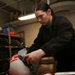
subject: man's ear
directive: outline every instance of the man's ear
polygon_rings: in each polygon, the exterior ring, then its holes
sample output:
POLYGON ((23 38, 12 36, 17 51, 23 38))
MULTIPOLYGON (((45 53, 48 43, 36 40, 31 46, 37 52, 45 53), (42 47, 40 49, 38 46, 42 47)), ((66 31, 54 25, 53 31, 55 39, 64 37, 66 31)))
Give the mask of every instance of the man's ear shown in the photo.
POLYGON ((50 16, 51 13, 51 10, 49 9, 48 8, 47 12, 50 16))

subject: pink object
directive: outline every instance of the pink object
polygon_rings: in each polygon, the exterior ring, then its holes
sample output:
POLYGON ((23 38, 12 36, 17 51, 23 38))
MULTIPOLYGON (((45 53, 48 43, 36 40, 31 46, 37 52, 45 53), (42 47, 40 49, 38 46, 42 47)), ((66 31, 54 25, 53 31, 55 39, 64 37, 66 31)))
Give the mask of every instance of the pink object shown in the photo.
POLYGON ((54 75, 51 73, 44 73, 46 74, 42 74, 45 75, 54 75))

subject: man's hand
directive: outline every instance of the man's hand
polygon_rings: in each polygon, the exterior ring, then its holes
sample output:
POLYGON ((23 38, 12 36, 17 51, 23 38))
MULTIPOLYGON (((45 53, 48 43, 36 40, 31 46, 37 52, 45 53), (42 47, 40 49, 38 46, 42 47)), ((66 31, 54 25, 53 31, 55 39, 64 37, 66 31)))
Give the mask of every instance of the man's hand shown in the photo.
POLYGON ((45 55, 45 52, 41 49, 39 49, 37 50, 25 55, 24 58, 27 60, 25 61, 32 63, 30 62, 34 62, 38 60, 45 55))

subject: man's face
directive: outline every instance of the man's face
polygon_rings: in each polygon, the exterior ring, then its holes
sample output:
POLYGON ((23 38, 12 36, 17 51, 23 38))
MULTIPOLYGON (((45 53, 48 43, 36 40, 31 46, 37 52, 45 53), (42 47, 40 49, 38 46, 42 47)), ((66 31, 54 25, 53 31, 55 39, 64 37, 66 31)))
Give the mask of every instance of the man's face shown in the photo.
POLYGON ((41 24, 44 25, 48 24, 50 21, 50 12, 46 11, 48 12, 45 12, 41 10, 39 10, 35 11, 35 13, 36 17, 41 24))

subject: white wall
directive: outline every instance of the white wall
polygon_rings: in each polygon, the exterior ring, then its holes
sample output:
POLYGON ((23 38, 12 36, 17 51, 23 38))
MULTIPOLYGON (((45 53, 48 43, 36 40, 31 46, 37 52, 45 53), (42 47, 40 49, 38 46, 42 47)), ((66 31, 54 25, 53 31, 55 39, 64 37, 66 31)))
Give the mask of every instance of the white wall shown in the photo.
POLYGON ((18 32, 23 31, 25 32, 25 45, 29 47, 33 42, 33 41, 36 37, 38 33, 39 29, 41 25, 37 22, 36 23, 28 24, 30 25, 25 25, 21 27, 19 27, 15 29, 17 33, 18 32))

